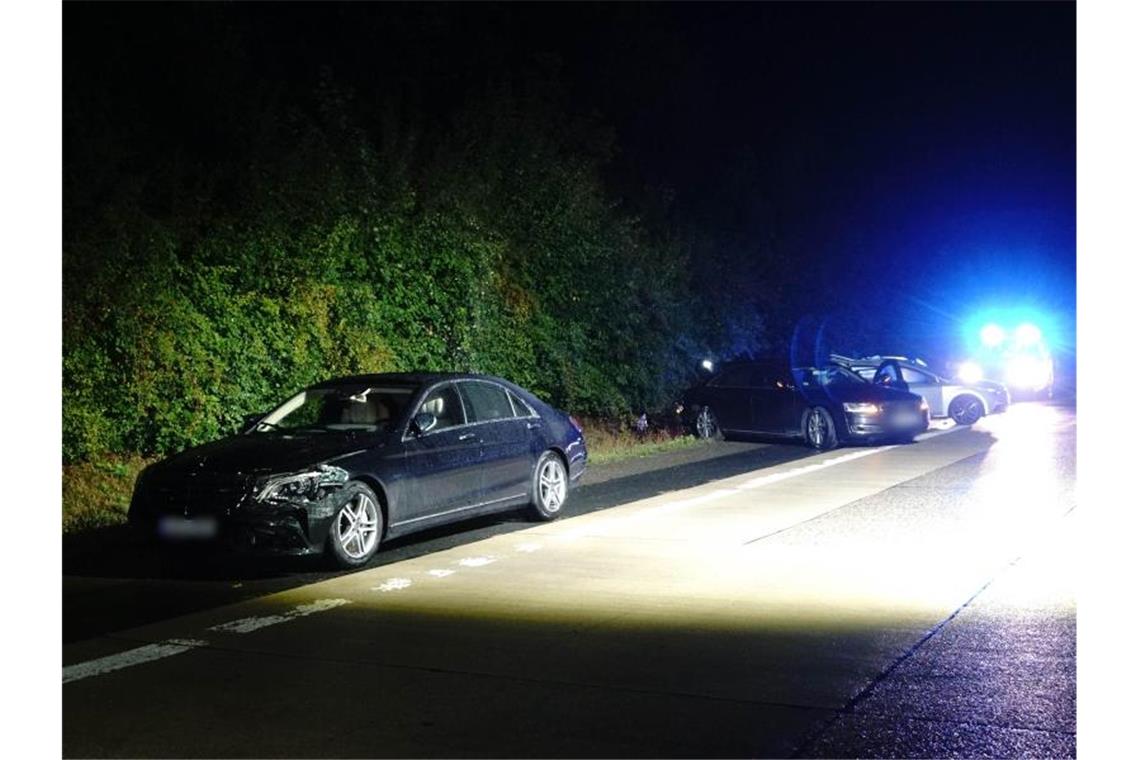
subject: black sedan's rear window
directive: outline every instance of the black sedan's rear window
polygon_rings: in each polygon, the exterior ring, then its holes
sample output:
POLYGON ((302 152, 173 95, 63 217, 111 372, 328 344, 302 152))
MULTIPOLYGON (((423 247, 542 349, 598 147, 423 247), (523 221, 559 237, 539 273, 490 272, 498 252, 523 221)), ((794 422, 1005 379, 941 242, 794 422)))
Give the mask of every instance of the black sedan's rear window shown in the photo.
POLYGON ((514 417, 514 412, 505 389, 493 383, 477 381, 459 382, 459 387, 464 404, 467 409, 469 421, 478 422, 509 418, 514 417))

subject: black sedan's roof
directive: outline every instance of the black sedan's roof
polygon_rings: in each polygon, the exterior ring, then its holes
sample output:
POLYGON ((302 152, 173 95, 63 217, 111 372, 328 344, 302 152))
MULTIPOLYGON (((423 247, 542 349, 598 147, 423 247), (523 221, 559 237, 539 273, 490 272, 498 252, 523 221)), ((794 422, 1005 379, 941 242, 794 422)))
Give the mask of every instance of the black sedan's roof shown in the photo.
POLYGON ((487 379, 501 381, 500 379, 492 376, 470 373, 413 372, 403 373, 384 373, 357 375, 330 379, 316 384, 310 387, 319 388, 334 387, 348 385, 373 385, 389 383, 412 385, 423 385, 446 380, 469 379, 487 379))

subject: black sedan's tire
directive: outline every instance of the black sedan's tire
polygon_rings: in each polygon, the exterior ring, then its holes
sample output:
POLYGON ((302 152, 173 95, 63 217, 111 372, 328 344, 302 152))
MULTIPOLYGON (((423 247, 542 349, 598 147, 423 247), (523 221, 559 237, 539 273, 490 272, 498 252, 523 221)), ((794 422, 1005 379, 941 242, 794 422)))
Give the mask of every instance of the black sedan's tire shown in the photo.
POLYGON ((723 432, 720 428, 715 414, 710 406, 703 406, 694 421, 694 432, 697 438, 707 440, 723 440, 724 436, 723 432))
POLYGON ((818 451, 825 451, 835 448, 839 442, 834 421, 830 414, 824 407, 816 406, 808 410, 805 414, 802 422, 804 439, 808 446, 818 451))
POLYGON ((560 456, 553 451, 546 451, 540 457, 532 474, 531 495, 531 514, 539 520, 550 521, 559 517, 569 492, 569 481, 565 466, 560 456))
POLYGON ((949 417, 958 425, 968 426, 977 422, 984 414, 984 408, 980 400, 970 395, 960 395, 952 400, 948 408, 949 417))
POLYGON ((342 492, 346 498, 333 519, 326 543, 326 554, 339 568, 350 569, 363 566, 376 554, 383 533, 384 518, 379 499, 371 488, 363 483, 354 481, 347 483, 342 492))

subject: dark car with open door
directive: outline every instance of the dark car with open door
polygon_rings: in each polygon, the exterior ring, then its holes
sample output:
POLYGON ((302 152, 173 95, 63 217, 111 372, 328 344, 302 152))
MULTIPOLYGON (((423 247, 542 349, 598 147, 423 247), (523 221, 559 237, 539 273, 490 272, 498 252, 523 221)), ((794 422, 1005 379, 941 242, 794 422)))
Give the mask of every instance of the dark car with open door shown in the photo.
POLYGON ((697 436, 703 438, 749 435, 769 435, 801 439, 814 449, 825 450, 841 444, 856 442, 909 441, 929 427, 929 411, 925 401, 918 395, 870 383, 845 367, 832 363, 817 367, 788 368, 786 364, 774 362, 740 362, 728 365, 718 373, 686 393, 682 401, 682 414, 697 436))
POLYGON ((546 521, 558 516, 571 489, 579 482, 587 463, 586 445, 578 423, 516 384, 491 376, 412 373, 356 376, 327 381, 299 391, 270 412, 250 416, 238 434, 185 451, 148 467, 137 480, 128 519, 146 535, 172 543, 221 543, 249 550, 289 554, 325 553, 343 568, 364 565, 384 540, 425 528, 493 512, 528 507, 533 516, 546 521))

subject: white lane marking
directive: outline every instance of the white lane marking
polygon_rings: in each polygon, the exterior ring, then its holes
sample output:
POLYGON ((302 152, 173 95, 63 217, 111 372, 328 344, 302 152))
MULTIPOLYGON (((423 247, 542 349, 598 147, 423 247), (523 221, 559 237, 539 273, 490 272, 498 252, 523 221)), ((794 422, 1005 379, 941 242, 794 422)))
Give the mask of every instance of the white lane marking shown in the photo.
POLYGON ((805 465, 786 471, 764 475, 748 480, 733 490, 748 490, 808 474, 840 464, 896 448, 896 446, 892 445, 852 452, 818 462, 805 465))
POLYGON ((348 599, 321 599, 311 603, 298 605, 285 613, 265 616, 259 616, 244 618, 212 626, 207 630, 220 632, 244 634, 286 621, 324 611, 350 603, 348 599))
POLYGON ((195 648, 207 646, 208 642, 190 639, 170 639, 159 643, 151 644, 116 654, 64 667, 63 672, 63 684, 88 677, 101 675, 128 667, 153 661, 185 652, 195 648))
POLYGON ((516 551, 524 553, 532 553, 542 548, 542 543, 526 542, 515 546, 516 551))
POLYGON ((479 567, 491 564, 496 561, 496 557, 481 556, 479 557, 466 558, 459 560, 458 564, 464 567, 479 567))
POLYGON ((406 589, 412 585, 412 580, 405 578, 392 578, 375 587, 372 590, 384 593, 406 589))
POLYGON ((455 573, 455 570, 447 569, 433 569, 426 571, 428 575, 435 577, 440 578, 446 577, 455 573))

